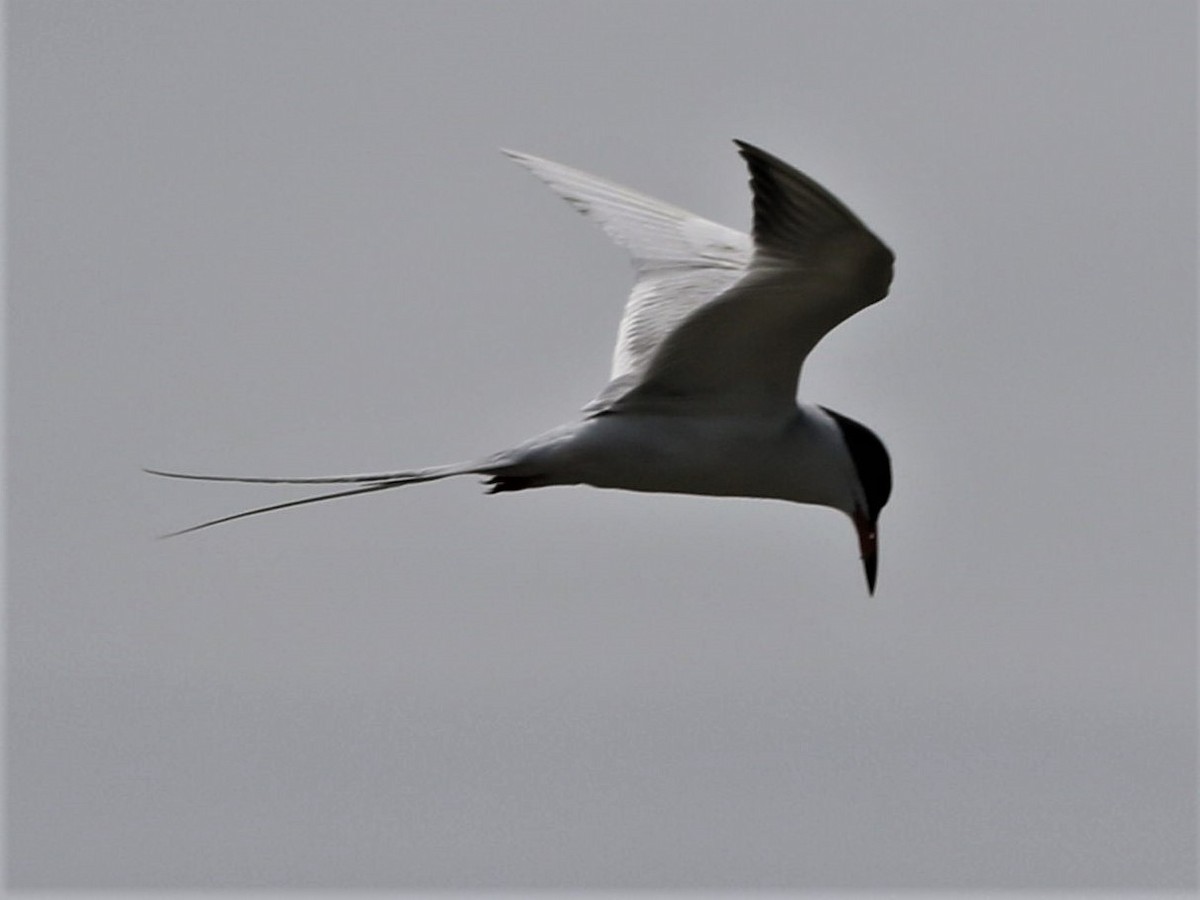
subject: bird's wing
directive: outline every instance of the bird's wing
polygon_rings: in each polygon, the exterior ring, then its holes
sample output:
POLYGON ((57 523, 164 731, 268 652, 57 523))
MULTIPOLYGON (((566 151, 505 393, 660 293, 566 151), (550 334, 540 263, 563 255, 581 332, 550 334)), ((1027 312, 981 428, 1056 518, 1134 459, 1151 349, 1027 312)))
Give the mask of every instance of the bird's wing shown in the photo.
POLYGON ((744 412, 792 407, 802 362, 818 341, 838 323, 886 296, 892 275, 893 253, 829 192, 796 169, 760 149, 739 141, 737 145, 750 170, 753 199, 753 256, 743 276, 720 294, 696 306, 659 342, 637 381, 605 398, 610 408, 744 412))
POLYGON ((724 291, 744 274, 753 250, 751 237, 645 195, 578 170, 534 156, 507 150, 505 154, 537 176, 579 211, 598 222, 607 234, 632 255, 637 279, 625 307, 614 352, 611 376, 615 384, 626 385, 638 382, 659 345, 688 315, 724 291))

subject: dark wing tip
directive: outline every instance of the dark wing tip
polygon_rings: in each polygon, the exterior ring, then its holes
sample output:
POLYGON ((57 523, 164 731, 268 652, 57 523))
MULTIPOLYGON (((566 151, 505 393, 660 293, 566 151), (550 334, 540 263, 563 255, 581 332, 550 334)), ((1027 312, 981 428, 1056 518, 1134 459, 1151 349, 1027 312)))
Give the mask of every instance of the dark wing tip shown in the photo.
POLYGON ((733 142, 737 147, 739 152, 748 162, 752 160, 761 160, 773 162, 789 168, 788 164, 784 163, 776 157, 755 145, 740 139, 734 139, 733 142))
POLYGON ((756 245, 772 254, 787 257, 804 256, 814 251, 822 239, 841 232, 861 232, 891 255, 850 209, 816 181, 777 157, 747 142, 735 139, 735 144, 750 170, 754 217, 753 231, 756 245))

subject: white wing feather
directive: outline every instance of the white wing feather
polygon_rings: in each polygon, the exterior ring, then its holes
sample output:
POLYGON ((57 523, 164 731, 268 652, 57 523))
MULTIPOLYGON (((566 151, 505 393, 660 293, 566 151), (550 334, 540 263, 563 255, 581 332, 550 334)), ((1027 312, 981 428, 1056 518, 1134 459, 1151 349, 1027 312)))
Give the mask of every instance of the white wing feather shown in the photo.
POLYGON ((616 243, 630 252, 638 276, 621 319, 610 378, 628 383, 640 378, 661 342, 692 312, 728 288, 744 273, 752 255, 752 242, 749 236, 648 196, 565 165, 506 149, 504 153, 534 174, 583 214, 595 220, 616 243))

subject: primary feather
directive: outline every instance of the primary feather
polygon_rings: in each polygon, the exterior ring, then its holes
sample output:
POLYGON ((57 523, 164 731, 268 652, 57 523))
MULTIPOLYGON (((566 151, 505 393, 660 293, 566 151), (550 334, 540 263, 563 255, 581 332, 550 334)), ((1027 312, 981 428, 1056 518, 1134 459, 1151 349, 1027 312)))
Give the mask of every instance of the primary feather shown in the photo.
POLYGON ((613 241, 630 252, 637 277, 621 321, 609 377, 614 381, 641 377, 659 344, 689 313, 726 289, 742 275, 752 256, 752 242, 749 236, 633 190, 576 169, 538 157, 506 150, 505 154, 533 173, 584 215, 595 220, 613 241))

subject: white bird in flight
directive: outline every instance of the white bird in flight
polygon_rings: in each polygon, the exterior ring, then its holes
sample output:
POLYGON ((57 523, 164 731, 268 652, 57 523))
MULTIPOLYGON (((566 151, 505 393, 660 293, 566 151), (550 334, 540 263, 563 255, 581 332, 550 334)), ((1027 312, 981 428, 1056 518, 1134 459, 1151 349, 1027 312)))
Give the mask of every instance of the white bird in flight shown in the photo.
POLYGON ((583 411, 583 418, 478 461, 399 472, 316 478, 262 478, 202 475, 146 470, 167 477, 220 481, 299 484, 357 484, 352 488, 239 512, 178 531, 176 535, 283 508, 468 474, 486 475, 491 493, 573 484, 638 491, 780 499, 841 509, 855 524, 869 592, 874 593, 877 567, 877 520, 891 492, 890 460, 882 441, 865 426, 828 408, 795 401, 802 363, 819 340, 837 324, 886 296, 892 278, 894 255, 846 206, 805 174, 755 146, 736 141, 750 171, 753 200, 753 235, 747 235, 593 175, 528 154, 504 151, 601 227, 632 255, 637 277, 620 324, 609 383, 583 411))

